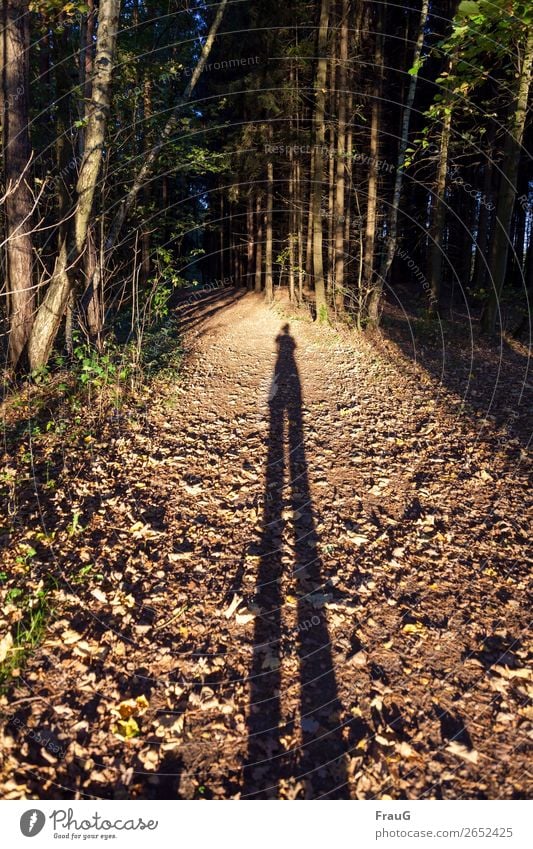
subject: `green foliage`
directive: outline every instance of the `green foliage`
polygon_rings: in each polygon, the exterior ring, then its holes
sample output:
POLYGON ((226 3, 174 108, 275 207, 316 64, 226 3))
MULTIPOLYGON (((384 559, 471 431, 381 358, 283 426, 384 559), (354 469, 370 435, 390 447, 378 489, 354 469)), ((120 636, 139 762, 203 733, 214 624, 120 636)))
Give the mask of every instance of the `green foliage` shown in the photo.
POLYGON ((100 352, 86 340, 80 341, 80 334, 74 334, 75 344, 73 351, 74 372, 80 384, 84 387, 89 387, 101 388, 112 383, 124 382, 129 375, 128 367, 124 365, 123 353, 119 347, 108 344, 106 352, 100 352))
POLYGON ((19 587, 13 587, 6 594, 6 602, 17 606, 21 613, 21 617, 12 630, 13 645, 8 655, 0 665, 0 692, 5 688, 14 671, 22 665, 30 652, 42 641, 48 618, 51 613, 50 594, 56 583, 49 579, 46 584, 41 584, 38 589, 30 593, 19 587))
POLYGON ((156 251, 156 271, 149 283, 149 287, 142 294, 142 311, 148 326, 159 323, 168 317, 170 300, 175 289, 187 285, 187 280, 177 271, 175 258, 171 251, 164 247, 158 247, 156 251))
POLYGON ((152 377, 156 375, 172 380, 176 378, 180 370, 183 353, 179 340, 175 323, 169 320, 159 327, 149 330, 145 335, 142 341, 140 361, 140 366, 145 376, 152 377))

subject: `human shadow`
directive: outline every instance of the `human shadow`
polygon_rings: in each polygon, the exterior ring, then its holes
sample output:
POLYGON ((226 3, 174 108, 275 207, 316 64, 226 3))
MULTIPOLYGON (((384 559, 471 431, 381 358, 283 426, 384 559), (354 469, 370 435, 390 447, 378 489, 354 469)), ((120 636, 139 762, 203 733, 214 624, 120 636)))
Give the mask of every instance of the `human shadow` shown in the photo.
POLYGON ((321 563, 308 476, 302 418, 302 391, 294 353, 296 346, 287 323, 276 340, 278 352, 269 398, 269 431, 262 535, 258 551, 260 557, 255 600, 260 611, 255 620, 254 649, 250 680, 250 705, 248 721, 248 751, 245 765, 242 798, 278 798, 283 785, 301 798, 348 798, 339 701, 326 615, 321 603, 321 563), (282 656, 290 657, 295 645, 300 677, 282 692, 282 656), (291 690, 294 683, 300 688, 296 700, 291 690), (292 513, 289 527, 284 528, 284 518, 292 513), (294 620, 288 626, 283 623, 292 616, 294 620), (299 725, 294 719, 299 706, 299 725), (283 708, 290 720, 284 721, 283 708))

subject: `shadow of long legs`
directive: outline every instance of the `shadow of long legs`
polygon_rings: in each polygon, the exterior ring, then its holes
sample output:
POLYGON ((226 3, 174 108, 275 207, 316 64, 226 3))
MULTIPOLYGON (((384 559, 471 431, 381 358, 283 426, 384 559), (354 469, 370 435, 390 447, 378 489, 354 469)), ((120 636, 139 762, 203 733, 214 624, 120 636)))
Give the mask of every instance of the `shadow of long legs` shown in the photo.
POLYGON ((322 586, 320 557, 307 471, 302 416, 302 393, 294 351, 296 345, 286 325, 277 339, 278 353, 269 399, 270 421, 263 526, 255 600, 262 611, 255 624, 254 651, 250 681, 250 706, 248 724, 248 754, 244 772, 243 796, 254 798, 278 798, 281 778, 299 782, 307 798, 347 798, 344 750, 340 726, 340 710, 328 629, 325 612, 317 607, 317 594, 322 586), (282 581, 288 582, 282 571, 282 522, 284 506, 290 507, 293 521, 294 580, 298 603, 296 635, 299 665, 300 734, 301 744, 297 752, 288 753, 282 748, 281 661, 282 615, 282 581), (290 491, 290 501, 284 505, 284 486, 290 491))

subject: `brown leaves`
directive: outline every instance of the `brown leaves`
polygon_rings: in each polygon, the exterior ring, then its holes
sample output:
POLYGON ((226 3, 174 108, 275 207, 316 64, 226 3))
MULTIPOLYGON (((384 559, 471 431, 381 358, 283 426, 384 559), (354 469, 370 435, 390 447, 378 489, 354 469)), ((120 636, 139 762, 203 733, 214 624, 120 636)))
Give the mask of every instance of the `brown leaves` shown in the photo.
POLYGON ((145 696, 141 695, 134 699, 130 699, 122 702, 115 708, 110 711, 112 715, 118 717, 118 720, 113 727, 114 733, 120 738, 127 740, 137 737, 140 733, 140 728, 137 722, 137 718, 143 716, 149 708, 149 703, 145 696))
MULTIPOLYGON (((12 770, 26 777, 17 791, 32 799, 60 784, 82 794, 101 796, 111 787, 134 798, 158 792, 157 781, 172 782, 172 793, 186 799, 203 781, 217 795, 237 793, 250 730, 250 671, 279 685, 284 777, 276 784, 276 754, 266 745, 256 776, 258 786, 278 786, 284 798, 314 797, 334 768, 328 764, 304 781, 294 779, 308 769, 299 760, 302 733, 318 738, 335 725, 344 728, 351 796, 365 798, 417 798, 421 795, 470 798, 477 790, 471 775, 482 776, 486 795, 519 794, 526 760, 521 748, 533 717, 527 703, 531 682, 524 638, 527 623, 524 492, 482 441, 467 434, 450 403, 422 369, 412 372, 395 348, 391 361, 364 338, 352 339, 331 365, 310 324, 298 329, 301 374, 305 385, 304 436, 312 505, 299 485, 265 488, 270 408, 264 403, 262 427, 256 425, 258 384, 270 379, 272 341, 279 327, 275 314, 261 315, 268 332, 257 339, 256 326, 245 324, 237 342, 233 326, 222 336, 199 337, 200 361, 208 369, 219 356, 216 374, 177 394, 172 388, 147 396, 144 413, 128 408, 118 426, 108 423, 86 449, 79 435, 58 488, 48 497, 44 538, 37 510, 25 511, 25 533, 13 541, 11 567, 28 576, 24 545, 31 543, 50 572, 52 533, 57 564, 67 580, 54 597, 60 620, 47 624, 53 656, 30 659, 15 696, 29 699, 32 727, 49 723, 50 715, 77 737, 63 764, 29 766, 20 746, 12 770), (316 678, 318 698, 324 679, 324 645, 331 654, 340 710, 335 722, 319 711, 301 718, 302 665, 316 678), (431 702, 435 694, 469 721, 473 747, 442 733, 431 702), (270 591, 256 586, 269 566, 261 546, 267 510, 278 511, 270 591), (254 626, 271 621, 280 622, 276 638, 254 646, 254 626), (84 533, 69 536, 65 528, 72 519, 72 492, 83 517, 84 533), (247 345, 252 348, 256 371, 250 370, 247 345), (146 687, 146 697, 123 698, 146 687), (237 350, 229 356, 226 343, 231 338, 237 350)), ((9 635, 24 616, 18 606, 3 595, 0 646, 10 655, 9 635)), ((15 792, 7 781, 2 789, 6 797, 15 792)))

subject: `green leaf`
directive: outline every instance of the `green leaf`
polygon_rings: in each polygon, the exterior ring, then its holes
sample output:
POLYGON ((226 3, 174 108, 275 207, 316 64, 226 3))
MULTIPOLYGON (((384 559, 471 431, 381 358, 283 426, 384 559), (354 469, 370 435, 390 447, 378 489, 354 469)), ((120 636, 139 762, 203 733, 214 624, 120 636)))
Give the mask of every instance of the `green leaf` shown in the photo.
POLYGON ((467 17, 479 14, 479 3, 472 0, 462 0, 458 8, 458 14, 462 15, 467 17))

